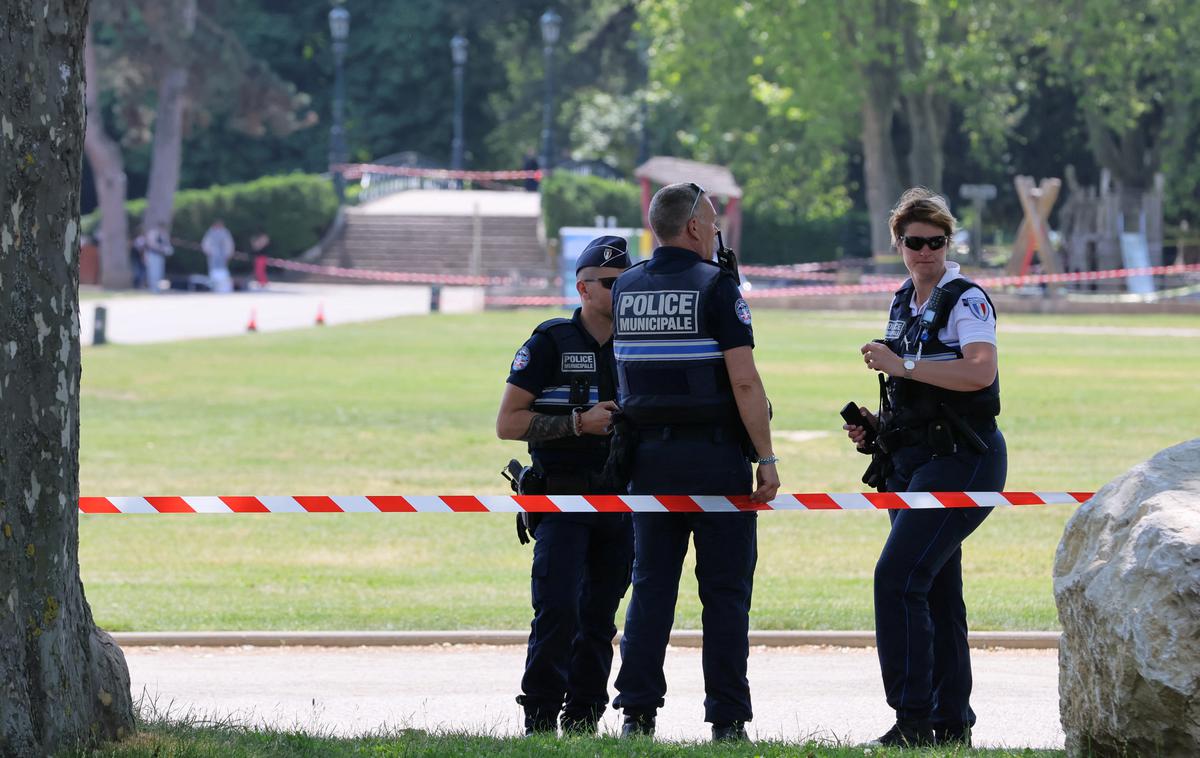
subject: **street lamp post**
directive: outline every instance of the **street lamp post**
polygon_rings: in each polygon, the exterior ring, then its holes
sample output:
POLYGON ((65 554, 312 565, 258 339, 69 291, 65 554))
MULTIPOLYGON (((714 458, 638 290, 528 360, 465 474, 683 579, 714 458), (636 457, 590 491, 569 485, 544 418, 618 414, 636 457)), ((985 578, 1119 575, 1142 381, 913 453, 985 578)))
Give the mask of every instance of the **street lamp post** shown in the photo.
POLYGON ((454 66, 454 85, 455 91, 453 133, 451 167, 453 171, 461 171, 464 167, 464 126, 463 122, 464 100, 464 69, 468 56, 468 41, 462 34, 455 34, 450 43, 452 59, 454 66))
MULTIPOLYGON (((344 64, 350 20, 350 12, 339 5, 331 9, 328 15, 335 65, 335 77, 332 110, 332 123, 330 133, 330 143, 329 162, 331 166, 345 163, 348 159, 346 148, 344 130, 344 105, 345 97, 344 64)), ((339 205, 345 205, 345 180, 343 174, 339 169, 333 172, 333 182, 339 205)))
POLYGON ((644 32, 638 36, 638 56, 644 78, 643 86, 639 106, 640 133, 637 163, 642 166, 650 157, 648 120, 649 58, 648 43, 644 32))
POLYGON ((553 167, 554 159, 553 130, 553 100, 554 94, 553 71, 553 52, 561 31, 561 16, 552 9, 548 9, 540 18, 541 33, 544 45, 544 74, 545 90, 544 94, 541 168, 544 176, 553 167))

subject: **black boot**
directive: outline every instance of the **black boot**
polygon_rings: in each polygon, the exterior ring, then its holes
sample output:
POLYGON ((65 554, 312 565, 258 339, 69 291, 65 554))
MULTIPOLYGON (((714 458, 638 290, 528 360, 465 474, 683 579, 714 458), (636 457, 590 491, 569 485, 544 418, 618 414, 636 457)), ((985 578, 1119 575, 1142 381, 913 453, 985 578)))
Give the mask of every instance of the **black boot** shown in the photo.
POLYGON ((653 737, 655 733, 655 712, 643 713, 630 712, 626 711, 623 722, 621 736, 624 737, 633 737, 642 736, 653 737))
POLYGON ((737 721, 733 722, 719 724, 715 722, 712 726, 712 740, 715 742, 748 742, 749 738, 744 726, 744 722, 737 721))
POLYGON ((574 710, 567 710, 562 713, 560 720, 562 730, 564 735, 593 736, 597 734, 602 709, 591 708, 582 711, 574 710))
POLYGON ((910 721, 898 720, 894 726, 882 736, 868 744, 868 746, 897 747, 922 747, 933 746, 935 742, 934 732, 928 721, 910 721))
POLYGON ((935 728, 935 743, 938 745, 954 745, 968 748, 972 747, 971 734, 972 729, 970 725, 964 724, 952 725, 942 726, 935 728))
POLYGON ((525 736, 546 735, 557 736, 557 724, 554 716, 527 712, 525 718, 525 736))

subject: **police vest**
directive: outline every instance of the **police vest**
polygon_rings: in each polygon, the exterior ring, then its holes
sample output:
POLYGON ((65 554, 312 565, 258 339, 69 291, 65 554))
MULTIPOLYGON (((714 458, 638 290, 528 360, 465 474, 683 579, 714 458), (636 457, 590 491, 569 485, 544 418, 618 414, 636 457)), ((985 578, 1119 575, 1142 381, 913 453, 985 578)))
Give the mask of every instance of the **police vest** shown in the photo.
MULTIPOLYGON (((591 341, 584 337, 571 319, 556 318, 543 322, 533 332, 548 336, 554 343, 557 355, 554 379, 535 399, 531 408, 534 412, 549 415, 568 415, 576 408, 586 411, 601 400, 601 357, 591 341)), ((535 459, 551 466, 563 458, 556 451, 572 452, 571 463, 591 465, 597 462, 602 465, 607 454, 608 436, 586 434, 529 443, 529 450, 535 459)))
POLYGON ((706 309, 723 271, 716 264, 699 259, 681 272, 665 275, 653 273, 643 261, 622 274, 613 288, 614 328, 614 352, 617 365, 619 406, 636 425, 680 425, 741 424, 722 352, 707 323, 706 309))
MULTIPOLYGON (((912 315, 910 305, 915 289, 911 281, 898 291, 890 311, 886 345, 900 357, 915 355, 921 345, 921 360, 950 360, 964 358, 960 347, 947 345, 939 340, 938 334, 947 324, 952 310, 966 291, 979 286, 964 278, 957 278, 940 287, 943 292, 942 301, 932 321, 926 325, 923 319, 924 314, 912 315)), ((899 376, 892 376, 887 383, 888 398, 894 414, 889 427, 912 427, 931 421, 940 415, 939 404, 945 404, 965 418, 980 420, 997 416, 1000 412, 999 372, 990 387, 968 392, 953 391, 899 376)), ((995 310, 986 291, 979 287, 994 314, 995 310)))

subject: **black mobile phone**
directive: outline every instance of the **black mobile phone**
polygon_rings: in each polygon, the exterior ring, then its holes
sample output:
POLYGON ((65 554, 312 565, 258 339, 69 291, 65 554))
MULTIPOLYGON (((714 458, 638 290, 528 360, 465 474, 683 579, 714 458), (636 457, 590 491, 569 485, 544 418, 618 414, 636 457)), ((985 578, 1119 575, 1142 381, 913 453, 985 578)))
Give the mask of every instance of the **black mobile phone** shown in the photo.
POLYGON ((869 448, 873 445, 876 435, 875 429, 871 425, 869 421, 855 402, 849 402, 840 410, 840 415, 847 424, 858 426, 864 428, 866 435, 864 442, 864 447, 869 448))

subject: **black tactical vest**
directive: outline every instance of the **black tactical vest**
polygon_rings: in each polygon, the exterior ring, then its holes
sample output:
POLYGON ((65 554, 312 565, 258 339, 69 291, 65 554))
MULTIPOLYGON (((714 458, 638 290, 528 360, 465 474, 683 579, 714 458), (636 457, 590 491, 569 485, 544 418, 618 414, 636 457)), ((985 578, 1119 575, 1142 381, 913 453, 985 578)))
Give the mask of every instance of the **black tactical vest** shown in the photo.
MULTIPOLYGON (((572 319, 556 318, 541 323, 533 334, 544 334, 552 340, 556 349, 557 370, 552 381, 535 400, 531 408, 534 412, 549 415, 568 415, 577 407, 585 411, 602 400, 613 400, 615 396, 614 380, 611 374, 611 365, 592 340, 583 334, 572 319)), ((564 465, 591 467, 602 466, 607 455, 608 436, 587 434, 529 443, 530 454, 548 470, 564 465)))
POLYGON ((638 426, 736 424, 741 425, 722 352, 706 321, 707 305, 723 272, 716 264, 696 258, 695 264, 672 274, 655 274, 643 261, 622 274, 613 288, 614 346, 618 379, 618 402, 624 412, 638 426))
MULTIPOLYGON (((943 292, 940 304, 931 322, 924 322, 924 314, 912 315, 910 305, 915 289, 911 280, 897 292, 890 311, 888 328, 885 337, 887 346, 902 359, 915 359, 920 345, 921 361, 939 361, 961 359, 963 355, 959 345, 946 345, 939 340, 938 334, 948 323, 950 314, 967 290, 979 286, 964 278, 957 278, 940 287, 943 292)), ((990 387, 970 392, 953 391, 898 376, 890 377, 887 383, 887 395, 894 415, 887 425, 892 428, 913 427, 932 421, 939 416, 939 404, 944 403, 966 419, 982 421, 1000 414, 999 372, 990 387)), ((994 307, 986 291, 979 287, 994 314, 994 307)), ((931 309, 937 296, 936 289, 930 303, 931 309)))

